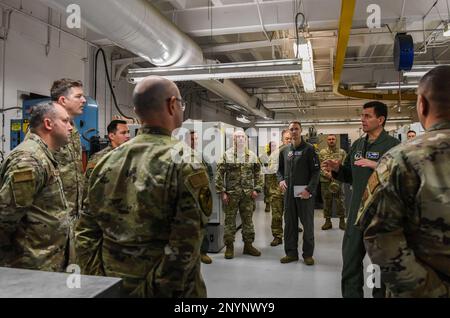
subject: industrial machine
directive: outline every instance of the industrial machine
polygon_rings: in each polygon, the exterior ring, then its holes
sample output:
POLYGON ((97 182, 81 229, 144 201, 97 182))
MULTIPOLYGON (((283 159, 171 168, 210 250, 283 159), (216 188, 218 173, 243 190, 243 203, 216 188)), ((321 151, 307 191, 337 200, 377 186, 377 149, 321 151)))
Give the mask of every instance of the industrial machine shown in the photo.
MULTIPOLYGON (((50 98, 44 98, 40 99, 32 99, 24 100, 22 106, 22 119, 11 119, 10 144, 10 149, 12 150, 16 147, 23 141, 28 129, 28 124, 31 108, 36 105, 41 103, 50 102, 50 98)), ((98 130, 98 104, 94 99, 87 97, 87 101, 82 115, 76 117, 74 121, 78 131, 82 135, 98 130)), ((82 137, 81 141, 84 152, 88 153, 90 150, 90 142, 82 137)))

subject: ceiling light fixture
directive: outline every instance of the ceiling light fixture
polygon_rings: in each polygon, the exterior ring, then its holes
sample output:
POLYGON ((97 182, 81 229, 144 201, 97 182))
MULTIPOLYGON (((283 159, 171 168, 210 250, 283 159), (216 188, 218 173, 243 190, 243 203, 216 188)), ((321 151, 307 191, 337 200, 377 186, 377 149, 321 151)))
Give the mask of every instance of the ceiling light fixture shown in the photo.
POLYGON ((450 37, 450 31, 448 22, 446 22, 444 26, 443 36, 448 37, 450 37))
MULTIPOLYGON (((385 84, 378 84, 376 88, 376 89, 383 90, 392 90, 399 89, 399 85, 397 84, 387 83, 385 84)), ((413 89, 418 87, 418 84, 401 84, 401 89, 413 89)))
POLYGON ((128 81, 132 83, 137 83, 147 76, 154 75, 161 76, 173 81, 185 81, 212 80, 240 78, 273 77, 287 75, 296 75, 300 74, 302 66, 302 61, 298 59, 286 59, 284 60, 271 60, 251 62, 212 64, 198 65, 183 67, 160 67, 136 69, 130 69, 128 75, 128 81))
POLYGON ((420 77, 424 76, 427 72, 428 71, 407 71, 409 72, 405 72, 402 74, 406 77, 420 77))
POLYGON ((236 116, 236 120, 242 123, 247 124, 251 123, 251 122, 246 116, 242 115, 237 117, 236 116))
POLYGON ((305 92, 312 93, 316 92, 315 74, 314 72, 313 55, 312 46, 310 40, 303 38, 299 38, 298 45, 295 41, 294 46, 294 55, 302 60, 302 69, 300 74, 305 92))

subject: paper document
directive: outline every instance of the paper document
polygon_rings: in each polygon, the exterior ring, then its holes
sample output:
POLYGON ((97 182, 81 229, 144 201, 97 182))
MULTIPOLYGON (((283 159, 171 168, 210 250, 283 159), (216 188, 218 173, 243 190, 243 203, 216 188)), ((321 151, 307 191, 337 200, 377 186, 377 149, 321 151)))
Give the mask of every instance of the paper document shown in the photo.
POLYGON ((300 197, 300 193, 301 193, 305 190, 307 186, 306 185, 303 185, 299 186, 294 186, 294 198, 296 198, 300 197))

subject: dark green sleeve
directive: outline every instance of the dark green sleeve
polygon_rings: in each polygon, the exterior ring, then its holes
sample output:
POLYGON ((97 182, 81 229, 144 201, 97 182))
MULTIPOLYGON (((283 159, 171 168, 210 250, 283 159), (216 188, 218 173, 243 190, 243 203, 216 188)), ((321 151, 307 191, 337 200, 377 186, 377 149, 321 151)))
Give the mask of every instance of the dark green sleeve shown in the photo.
POLYGON ((354 155, 356 151, 358 140, 352 145, 348 155, 346 156, 344 161, 341 165, 339 170, 337 173, 335 172, 332 173, 334 178, 339 181, 351 184, 353 182, 352 178, 352 174, 351 159, 354 155))
POLYGON ((278 182, 284 181, 285 179, 285 169, 284 154, 284 150, 279 152, 279 165, 277 173, 277 176, 278 182))
POLYGON ((307 187, 307 189, 311 194, 315 194, 316 192, 320 177, 320 162, 317 154, 314 149, 315 148, 311 148, 309 151, 308 165, 311 172, 311 178, 309 183, 307 187))

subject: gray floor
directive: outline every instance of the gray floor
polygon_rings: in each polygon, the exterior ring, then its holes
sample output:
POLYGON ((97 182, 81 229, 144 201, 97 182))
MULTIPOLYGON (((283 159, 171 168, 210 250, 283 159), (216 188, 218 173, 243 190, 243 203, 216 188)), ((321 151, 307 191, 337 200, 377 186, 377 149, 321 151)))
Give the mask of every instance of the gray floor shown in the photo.
MULTIPOLYGON (((301 298, 306 297, 337 298, 341 297, 340 286, 340 274, 342 265, 341 248, 343 233, 338 227, 339 219, 333 219, 333 229, 326 231, 320 229, 324 222, 321 210, 315 210, 315 266, 306 266, 301 258, 297 263, 281 264, 278 260, 285 255, 283 246, 271 247, 270 243, 273 239, 270 228, 272 214, 264 212, 263 202, 257 202, 257 209, 253 218, 256 233, 255 246, 263 252, 259 258, 241 254, 243 246, 241 232, 236 233, 235 258, 231 260, 224 259, 224 249, 218 254, 209 254, 213 260, 213 264, 207 265, 202 264, 202 272, 208 291, 208 297, 217 298, 301 298)), ((302 239, 300 234, 299 244, 301 256, 302 239)), ((370 291, 365 289, 366 297, 369 297, 370 291)))

